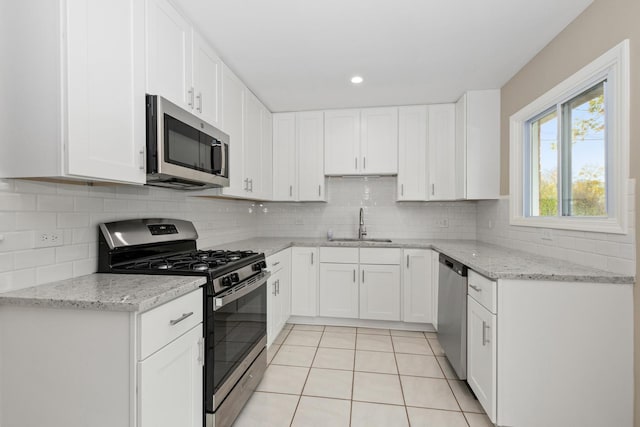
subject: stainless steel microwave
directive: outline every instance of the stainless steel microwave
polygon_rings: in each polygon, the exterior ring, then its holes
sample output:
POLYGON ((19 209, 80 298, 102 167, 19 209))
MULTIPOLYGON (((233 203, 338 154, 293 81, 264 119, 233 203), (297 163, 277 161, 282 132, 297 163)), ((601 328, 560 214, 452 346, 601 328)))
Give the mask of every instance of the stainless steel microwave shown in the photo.
POLYGON ((156 95, 146 95, 146 119, 147 185, 189 190, 216 187, 224 187, 229 185, 229 136, 216 128, 164 98, 156 95))

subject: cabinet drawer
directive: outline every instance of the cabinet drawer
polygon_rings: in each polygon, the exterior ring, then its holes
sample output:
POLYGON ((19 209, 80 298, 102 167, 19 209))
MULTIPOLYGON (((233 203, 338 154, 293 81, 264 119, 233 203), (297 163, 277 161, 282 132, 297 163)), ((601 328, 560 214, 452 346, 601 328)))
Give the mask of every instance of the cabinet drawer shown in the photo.
POLYGON ((359 252, 358 248, 350 248, 328 247, 320 247, 320 262, 325 263, 353 263, 357 264, 359 261, 359 252))
POLYGON ((291 250, 292 249, 288 248, 270 256, 266 258, 267 268, 272 274, 277 272, 281 270, 281 269, 289 264, 291 250))
POLYGON ((360 263, 365 264, 375 264, 398 265, 400 264, 401 256, 401 249, 397 248, 360 248, 360 263))
POLYGON ((139 318, 140 348, 139 359, 142 360, 180 336, 198 324, 202 322, 203 316, 203 290, 199 289, 195 291, 171 301, 151 310, 141 314, 139 318))
POLYGON ((468 270, 468 294, 491 312, 495 314, 497 311, 497 287, 496 282, 482 276, 471 270, 468 270))

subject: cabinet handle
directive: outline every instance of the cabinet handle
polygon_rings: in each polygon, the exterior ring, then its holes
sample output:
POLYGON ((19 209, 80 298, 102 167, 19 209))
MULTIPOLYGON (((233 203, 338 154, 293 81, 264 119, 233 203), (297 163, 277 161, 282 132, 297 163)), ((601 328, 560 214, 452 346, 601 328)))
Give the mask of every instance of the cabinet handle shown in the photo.
POLYGON ((274 267, 280 264, 280 263, 281 262, 277 261, 273 263, 272 266, 273 267, 274 267))
POLYGON ((365 281, 365 272, 363 269, 362 274, 362 283, 366 282, 365 281))
POLYGON ((250 179, 250 192, 253 192, 253 179, 250 179))
POLYGON ((363 169, 367 170, 366 169, 366 157, 363 157, 363 169))
POLYGON ((319 185, 318 188, 318 196, 321 197, 321 185, 319 185))
POLYGON ((311 252, 311 265, 315 264, 314 263, 314 252, 311 252))
POLYGON ((292 185, 290 185, 290 189, 289 194, 290 192, 290 197, 292 197, 292 185))
POLYGON ((279 296, 280 291, 279 293, 279 285, 280 283, 279 278, 276 282, 276 287, 277 293, 279 296))
POLYGON ((358 163, 357 159, 358 160, 356 156, 355 161, 355 168, 357 171, 358 167, 358 163))
POLYGON ((405 195, 404 194, 404 186, 405 185, 401 184, 401 196, 405 195))
POLYGON ((488 326, 484 320, 482 323, 482 345, 484 346, 489 343, 491 342, 489 341, 491 340, 487 339, 486 334, 487 329, 490 329, 489 324, 488 326))
POLYGON ((204 358, 205 360, 204 353, 204 338, 200 337, 198 341, 198 358, 197 360, 200 366, 204 366, 204 358))
POLYGON ((356 271, 354 268, 353 273, 353 281, 355 284, 356 280, 356 271))
POLYGON ((407 254, 407 261, 406 266, 407 264, 407 270, 410 266, 410 255, 407 254))
POLYGON ((246 178, 244 180, 245 183, 244 190, 248 192, 249 191, 248 187, 249 189, 249 183, 248 185, 249 180, 250 179, 246 178))
POLYGON ((431 194, 434 195, 435 195, 435 184, 432 184, 432 190, 431 194))
POLYGON ((201 92, 197 95, 198 104, 197 111, 198 109, 199 113, 202 113, 202 94, 201 92))
POLYGON ((482 292, 482 288, 479 287, 472 284, 468 284, 470 285, 468 286, 477 292, 482 292))
POLYGON ((145 154, 145 150, 143 149, 141 149, 139 153, 141 158, 141 163, 139 169, 141 170, 145 170, 146 167, 145 162, 146 164, 145 154))
POLYGON ((181 322, 194 314, 194 312, 191 312, 187 313, 183 313, 182 316, 177 319, 173 320, 172 320, 169 322, 171 326, 173 326, 181 322))
POLYGON ((272 293, 275 297, 277 294, 276 285, 277 281, 274 281, 273 284, 273 291, 272 293))
POLYGON ((194 89, 192 86, 188 91, 188 104, 191 109, 195 108, 194 107, 194 89))

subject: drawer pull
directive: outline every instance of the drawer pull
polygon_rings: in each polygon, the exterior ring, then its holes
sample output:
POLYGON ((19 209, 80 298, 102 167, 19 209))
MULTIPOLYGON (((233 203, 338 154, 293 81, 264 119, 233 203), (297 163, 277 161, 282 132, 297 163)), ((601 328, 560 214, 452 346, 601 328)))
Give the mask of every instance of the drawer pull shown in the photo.
POLYGON ((188 313, 184 313, 180 318, 173 320, 172 320, 169 322, 171 326, 173 326, 181 322, 194 314, 194 312, 190 312, 188 313))
POLYGON ((476 291, 477 292, 482 292, 482 288, 479 287, 471 284, 469 284, 469 287, 476 291))
POLYGON ((278 261, 275 262, 271 265, 274 267, 280 264, 280 262, 278 261))
POLYGON ((487 337, 486 331, 490 328, 489 324, 488 326, 484 320, 482 323, 482 346, 484 346, 489 343, 490 343, 490 341, 487 337))

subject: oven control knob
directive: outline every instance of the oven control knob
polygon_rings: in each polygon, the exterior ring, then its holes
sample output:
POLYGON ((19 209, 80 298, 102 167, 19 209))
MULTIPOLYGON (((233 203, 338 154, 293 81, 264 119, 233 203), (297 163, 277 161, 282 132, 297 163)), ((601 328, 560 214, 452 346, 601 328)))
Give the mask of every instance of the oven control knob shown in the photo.
POLYGON ((266 261, 262 261, 261 260, 260 265, 262 268, 267 268, 267 264, 266 261))
POLYGON ((252 269, 254 271, 261 271, 262 267, 263 268, 260 262, 259 262, 255 264, 253 264, 252 269))
POLYGON ((232 282, 230 276, 226 276, 222 278, 221 281, 222 286, 225 287, 231 286, 232 282))
POLYGON ((229 276, 230 278, 232 283, 236 283, 240 281, 238 273, 233 273, 229 276))

